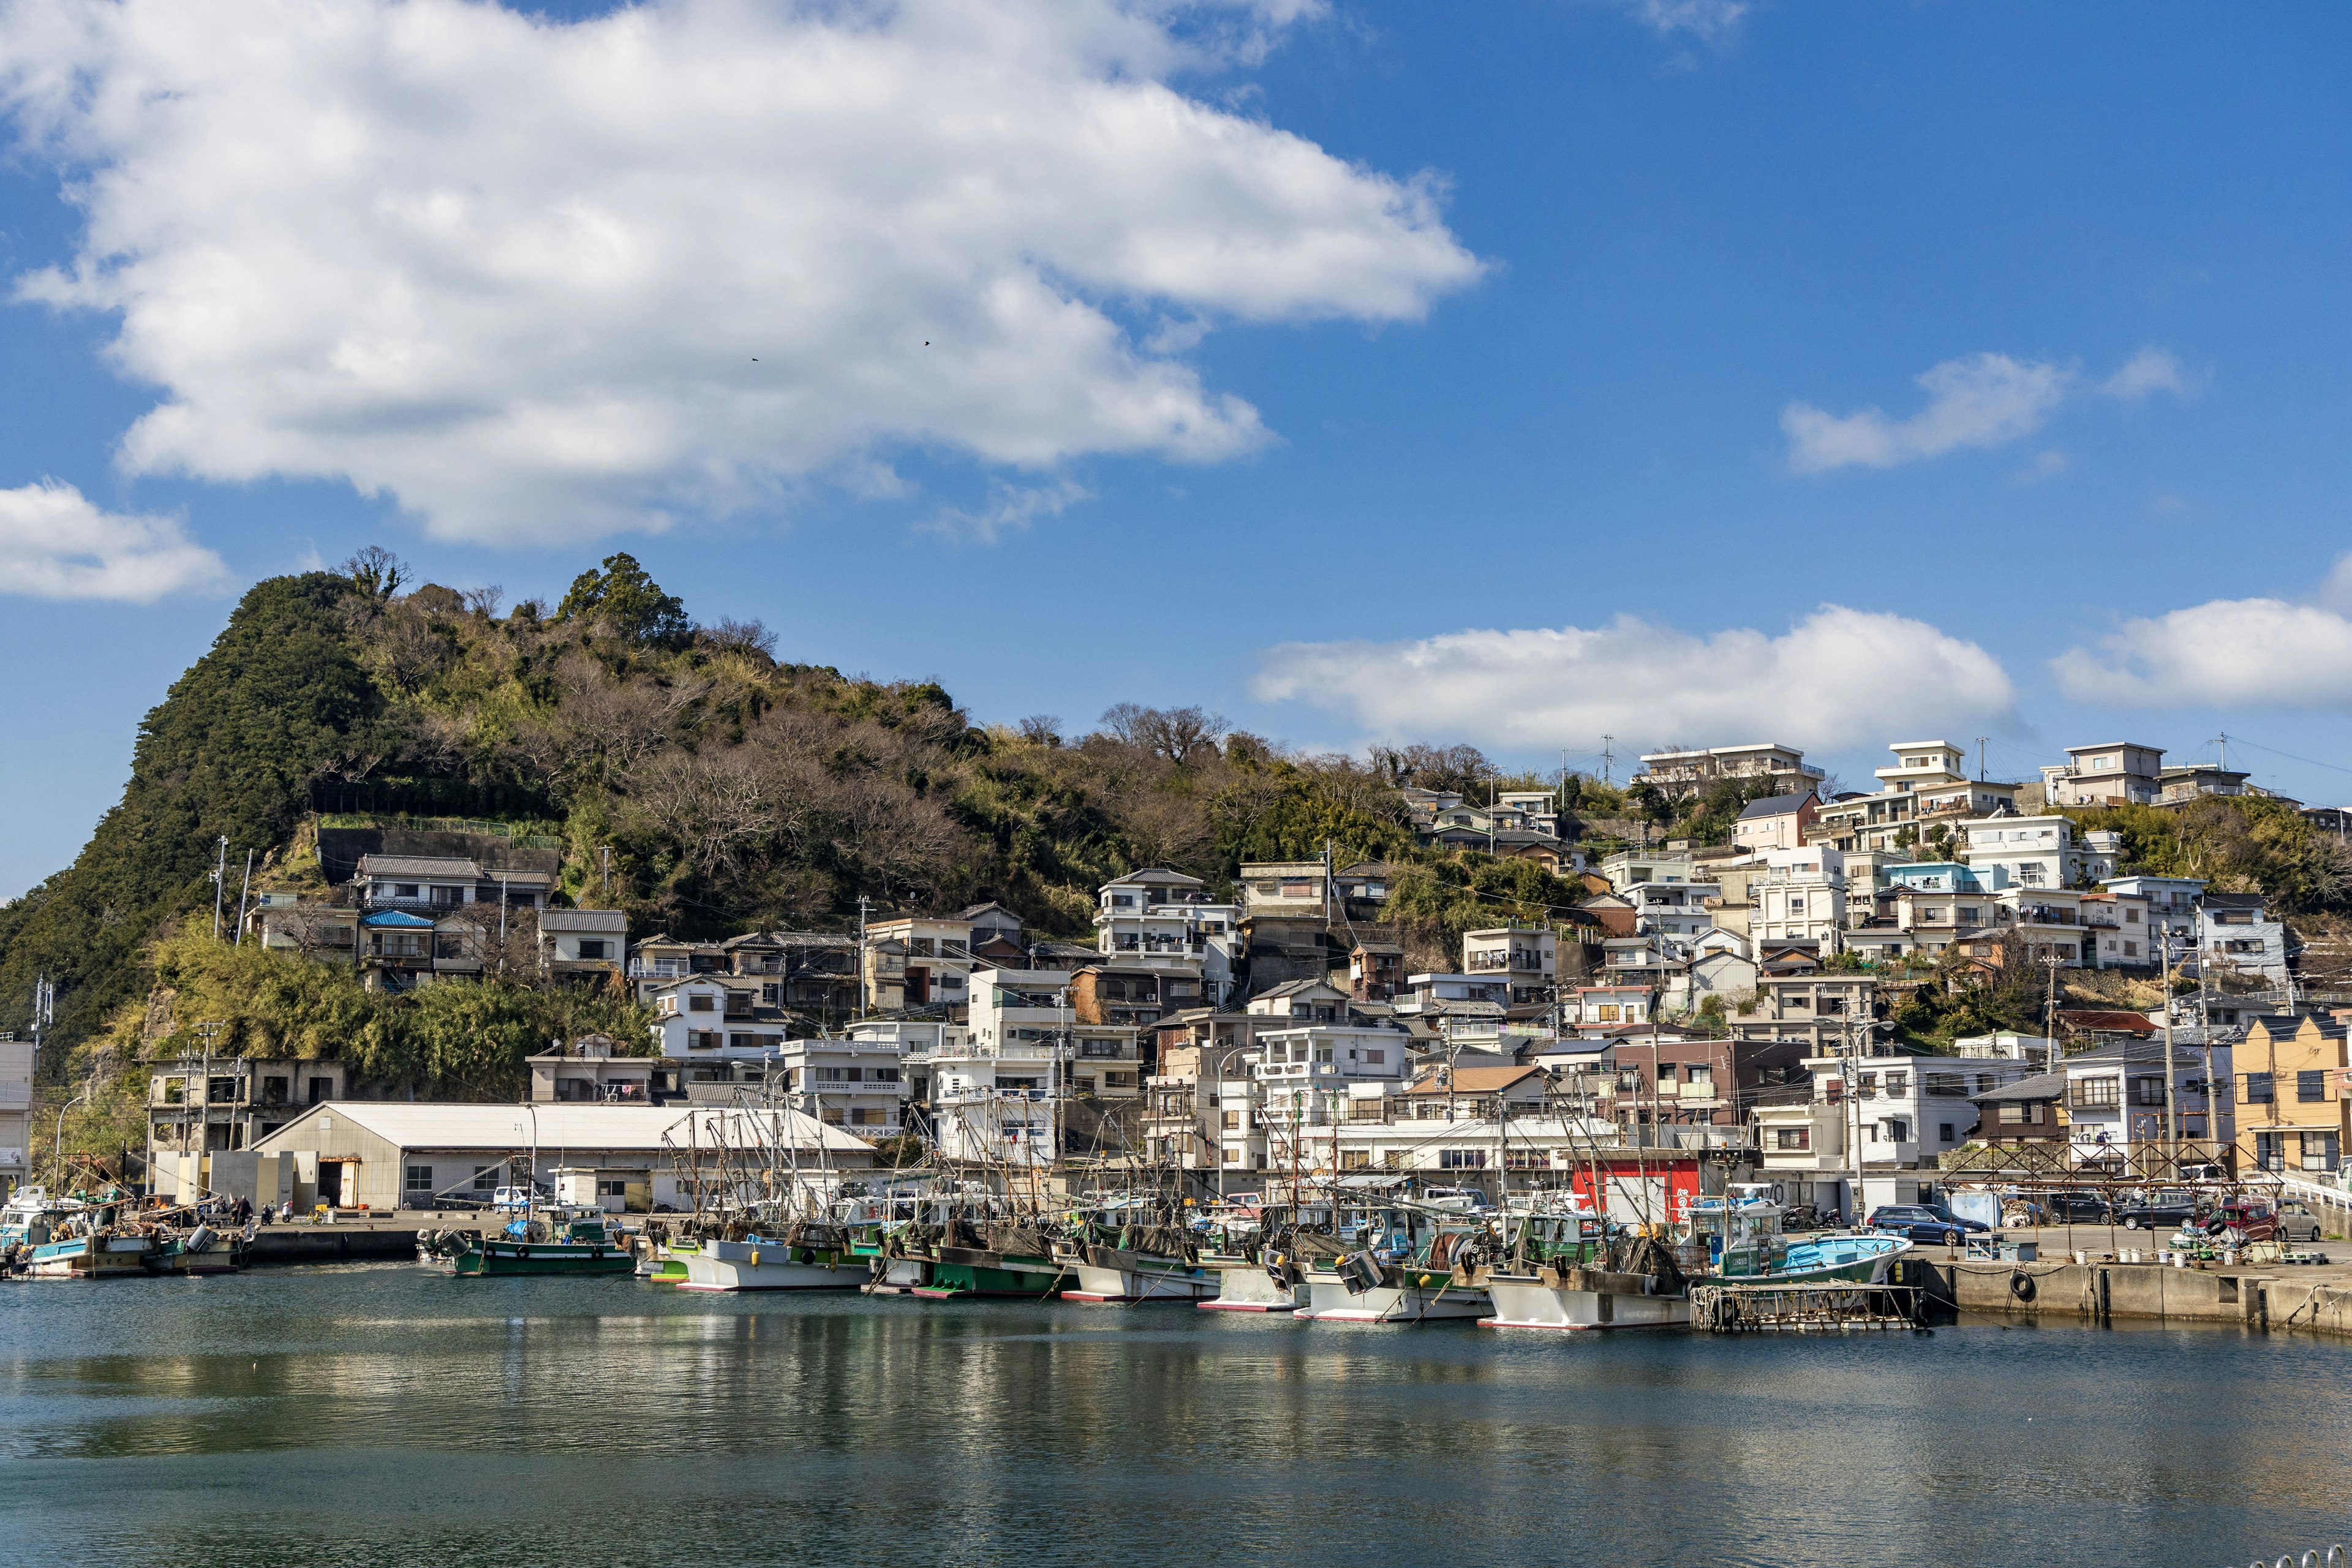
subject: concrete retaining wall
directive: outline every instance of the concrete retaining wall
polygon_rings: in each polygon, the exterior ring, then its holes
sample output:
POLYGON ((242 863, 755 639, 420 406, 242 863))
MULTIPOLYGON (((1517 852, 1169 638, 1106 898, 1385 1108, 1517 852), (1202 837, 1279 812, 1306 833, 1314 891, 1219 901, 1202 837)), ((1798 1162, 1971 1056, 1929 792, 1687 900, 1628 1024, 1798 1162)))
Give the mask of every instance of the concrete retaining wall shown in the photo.
POLYGON ((1961 1261, 1927 1265, 1951 1305, 1962 1311, 2037 1318, 2057 1315, 2091 1322, 2127 1320, 2223 1323, 2269 1328, 2305 1328, 2352 1335, 2352 1279, 2335 1269, 2179 1268, 2152 1263, 2006 1263, 1961 1261))

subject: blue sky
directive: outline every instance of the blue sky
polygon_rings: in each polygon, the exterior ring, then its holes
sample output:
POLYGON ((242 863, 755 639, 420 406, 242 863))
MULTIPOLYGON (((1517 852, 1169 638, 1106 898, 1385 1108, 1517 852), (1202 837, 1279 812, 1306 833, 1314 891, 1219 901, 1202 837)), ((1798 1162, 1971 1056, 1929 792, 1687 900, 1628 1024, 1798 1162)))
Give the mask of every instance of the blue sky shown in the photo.
POLYGON ((699 5, 638 13, 663 61, 635 86, 581 65, 569 22, 491 29, 433 71, 385 41, 477 26, 463 6, 352 6, 382 25, 287 31, 282 68, 244 50, 268 5, 193 6, 176 45, 137 0, 113 34, 63 3, 0 10, 0 86, 16 153, 0 175, 1 352, 0 641, 12 764, 0 772, 0 889, 19 889, 66 862, 120 790, 136 726, 252 580, 384 542, 437 581, 550 596, 605 552, 631 550, 701 618, 760 616, 792 657, 883 677, 938 677, 983 721, 1048 711, 1081 725, 1115 700, 1207 704, 1247 728, 1317 748, 1408 733, 1547 766, 1671 742, 1796 741, 1855 781, 1890 740, 1988 735, 1994 773, 2025 777, 2065 743, 2126 738, 2231 761, 2312 802, 2352 796, 2352 574, 2332 575, 2346 550, 2350 16, 2318 6, 2246 16, 2189 7, 1545 3, 1198 8, 1166 31, 1097 0, 989 6, 985 37, 907 7, 847 42, 699 5), (823 42, 887 105, 950 98, 1015 121, 830 108, 792 66, 823 42), (194 107, 154 121, 60 106, 42 84, 59 68, 125 92, 163 77, 194 107), (598 203, 618 214, 621 283, 540 302, 603 257, 598 203), (525 275, 455 288, 417 233, 525 275), (709 76, 729 57, 776 65, 769 83, 709 76), (992 74, 1027 83, 1001 104, 955 84, 992 74), (941 218, 942 189, 1010 192, 941 218), (162 403, 187 408, 185 427, 138 423, 162 403), (572 132, 583 71, 603 106, 572 132), (322 176, 346 132, 371 151, 322 176), (416 432, 478 394, 467 422, 416 432))

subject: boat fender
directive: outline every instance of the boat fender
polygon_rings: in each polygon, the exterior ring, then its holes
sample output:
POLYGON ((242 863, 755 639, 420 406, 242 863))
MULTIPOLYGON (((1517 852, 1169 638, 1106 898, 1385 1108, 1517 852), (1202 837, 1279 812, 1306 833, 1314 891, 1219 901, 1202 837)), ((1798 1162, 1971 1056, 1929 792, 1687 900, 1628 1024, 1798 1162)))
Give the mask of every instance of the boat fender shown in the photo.
POLYGON ((2010 1285, 2010 1290, 2012 1297, 2021 1301, 2029 1302, 2033 1300, 2037 1292, 2037 1288, 2032 1277, 2021 1270, 2013 1271, 2010 1285))

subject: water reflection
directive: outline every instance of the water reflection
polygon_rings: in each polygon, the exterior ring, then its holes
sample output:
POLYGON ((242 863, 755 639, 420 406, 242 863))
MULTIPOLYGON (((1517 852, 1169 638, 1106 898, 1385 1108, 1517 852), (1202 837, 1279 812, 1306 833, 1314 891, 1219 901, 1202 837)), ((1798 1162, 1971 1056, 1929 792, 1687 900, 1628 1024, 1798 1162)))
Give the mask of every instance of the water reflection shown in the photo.
POLYGON ((795 1562, 1088 1564, 1280 1561, 1299 1567, 1373 1561, 1837 1563, 2219 1563, 2336 1537, 2352 1395, 2341 1387, 2347 1346, 2212 1331, 1956 1329, 1931 1337, 1783 1342, 1498 1335, 1465 1327, 1387 1330, 1167 1309, 1129 1311, 1024 1303, 930 1305, 850 1297, 702 1298, 617 1280, 467 1280, 381 1266, 258 1273, 232 1279, 0 1289, 0 1452, 9 1462, 0 1526, 9 1559, 64 1563, 540 1563, 795 1562))

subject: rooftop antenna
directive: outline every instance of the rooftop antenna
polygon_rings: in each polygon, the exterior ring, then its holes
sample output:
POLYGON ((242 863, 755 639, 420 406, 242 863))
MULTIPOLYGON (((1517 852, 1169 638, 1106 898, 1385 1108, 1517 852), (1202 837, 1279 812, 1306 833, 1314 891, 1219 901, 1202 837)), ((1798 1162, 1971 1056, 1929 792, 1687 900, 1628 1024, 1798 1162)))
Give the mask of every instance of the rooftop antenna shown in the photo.
POLYGON ((1986 782, 1987 775, 1985 750, 1989 738, 1981 735, 1976 738, 1979 755, 1979 783, 1986 782))

